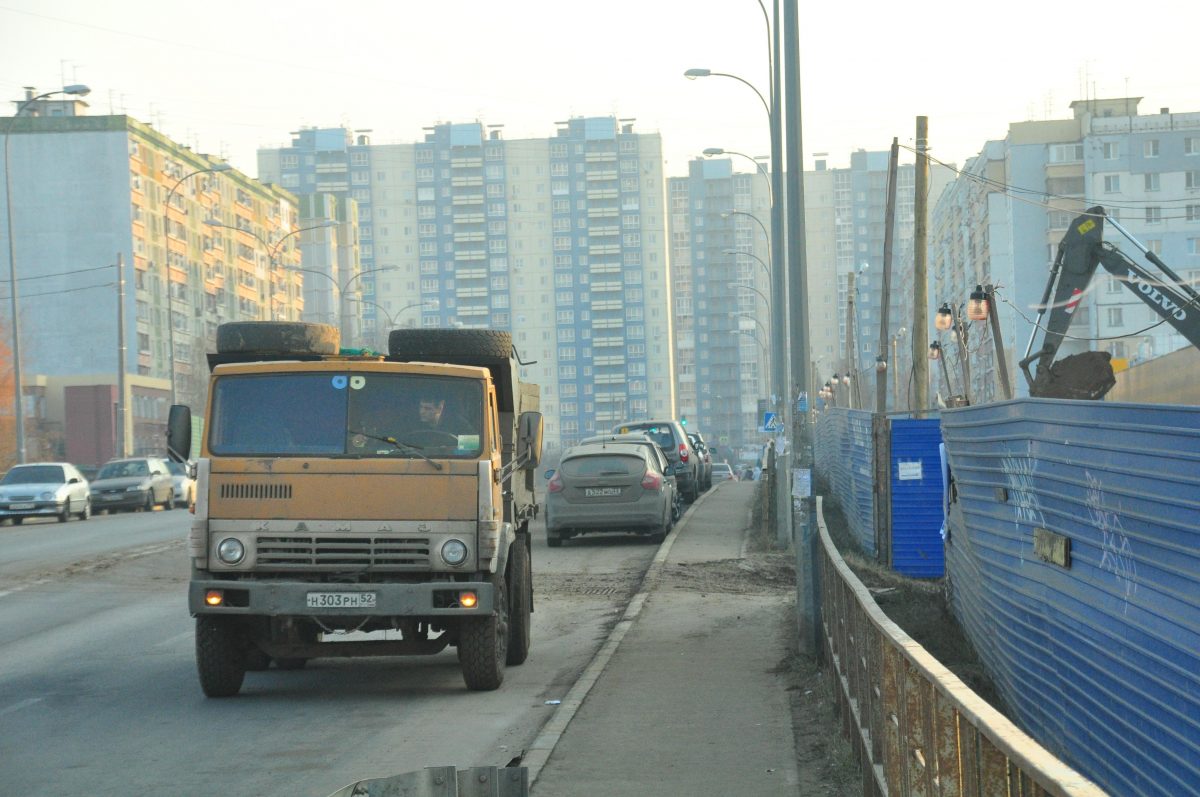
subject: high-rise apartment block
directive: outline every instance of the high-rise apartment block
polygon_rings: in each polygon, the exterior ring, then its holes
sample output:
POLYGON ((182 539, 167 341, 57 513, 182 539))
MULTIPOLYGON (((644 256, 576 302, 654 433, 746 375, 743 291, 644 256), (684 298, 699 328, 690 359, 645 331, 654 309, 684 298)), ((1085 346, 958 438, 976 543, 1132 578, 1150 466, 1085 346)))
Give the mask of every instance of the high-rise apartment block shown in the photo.
POLYGON ((202 406, 208 372, 205 355, 215 343, 216 326, 225 321, 299 317, 302 307, 300 275, 288 269, 299 265, 296 200, 289 192, 259 183, 211 157, 194 152, 127 115, 87 116, 84 101, 40 101, 32 96, 16 103, 22 114, 0 120, 9 190, 5 196, 18 291, 18 311, 15 321, 5 303, 6 324, 18 323, 29 435, 33 442, 60 441, 50 446, 30 447, 32 455, 71 457, 73 440, 84 434, 107 438, 100 450, 116 453, 162 453, 167 407, 173 389, 179 402, 202 406), (71 407, 61 391, 90 384, 114 386, 119 369, 132 377, 123 400, 114 394, 113 402, 127 411, 125 441, 114 440, 113 410, 109 407, 105 429, 95 429, 92 418, 50 417, 46 409, 71 407), (118 291, 123 287, 123 314, 118 315, 118 291))
POLYGON ((547 446, 556 447, 608 429, 622 419, 674 416, 674 395, 661 142, 659 135, 634 132, 632 121, 610 117, 580 117, 561 122, 552 137, 506 141, 500 125, 443 123, 428 127, 421 142, 373 145, 367 135, 343 129, 306 129, 295 133, 290 147, 259 150, 260 178, 301 194, 324 192, 353 199, 358 208, 361 265, 361 321, 365 339, 381 342, 388 328, 411 325, 511 329, 526 378, 542 384, 547 446))

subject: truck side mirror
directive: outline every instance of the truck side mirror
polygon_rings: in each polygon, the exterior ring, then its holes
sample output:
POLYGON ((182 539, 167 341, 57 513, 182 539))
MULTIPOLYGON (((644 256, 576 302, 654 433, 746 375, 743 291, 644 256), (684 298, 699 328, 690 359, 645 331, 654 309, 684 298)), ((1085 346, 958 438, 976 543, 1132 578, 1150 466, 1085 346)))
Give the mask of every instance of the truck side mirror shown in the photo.
POLYGON ((171 459, 177 462, 187 462, 190 455, 192 427, 190 408, 184 405, 172 405, 169 412, 167 428, 167 451, 171 459))
POLYGON ((517 456, 526 458, 525 468, 536 468, 540 463, 542 454, 543 438, 543 417, 540 412, 528 411, 520 414, 518 422, 517 445, 517 456))

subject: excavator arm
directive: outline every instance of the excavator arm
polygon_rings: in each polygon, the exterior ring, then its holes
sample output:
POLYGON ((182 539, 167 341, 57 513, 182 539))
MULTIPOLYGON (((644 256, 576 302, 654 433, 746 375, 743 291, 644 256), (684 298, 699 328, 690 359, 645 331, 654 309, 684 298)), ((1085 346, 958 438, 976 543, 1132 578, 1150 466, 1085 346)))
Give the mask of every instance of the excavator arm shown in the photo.
POLYGON ((1060 244, 1039 309, 1039 316, 1024 359, 1019 362, 1029 384, 1031 396, 1082 399, 1101 399, 1115 383, 1109 353, 1089 351, 1054 362, 1075 311, 1097 269, 1101 265, 1195 346, 1200 347, 1200 294, 1118 224, 1107 217, 1103 208, 1098 206, 1090 209, 1073 221, 1060 244), (1127 257, 1121 250, 1103 241, 1103 227, 1106 220, 1133 242, 1164 276, 1158 276, 1127 257), (1041 349, 1030 355, 1039 326, 1046 331, 1041 349))

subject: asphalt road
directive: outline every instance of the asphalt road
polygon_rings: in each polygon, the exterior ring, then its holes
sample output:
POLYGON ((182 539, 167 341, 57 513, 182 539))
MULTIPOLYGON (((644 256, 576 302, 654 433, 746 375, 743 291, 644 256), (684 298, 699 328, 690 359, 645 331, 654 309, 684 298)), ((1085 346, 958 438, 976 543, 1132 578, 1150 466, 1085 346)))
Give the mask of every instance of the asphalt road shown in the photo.
POLYGON ((657 547, 632 537, 588 537, 548 550, 540 523, 534 530, 535 605, 532 652, 526 664, 508 670, 504 687, 488 694, 467 692, 453 650, 431 657, 317 660, 301 671, 250 672, 239 697, 217 701, 203 698, 195 673, 192 621, 186 607, 188 512, 161 510, 55 523, 32 522, 20 527, 0 526, 0 794, 187 794, 326 795, 357 779, 391 775, 436 765, 505 765, 528 745, 587 663, 639 583, 657 547))

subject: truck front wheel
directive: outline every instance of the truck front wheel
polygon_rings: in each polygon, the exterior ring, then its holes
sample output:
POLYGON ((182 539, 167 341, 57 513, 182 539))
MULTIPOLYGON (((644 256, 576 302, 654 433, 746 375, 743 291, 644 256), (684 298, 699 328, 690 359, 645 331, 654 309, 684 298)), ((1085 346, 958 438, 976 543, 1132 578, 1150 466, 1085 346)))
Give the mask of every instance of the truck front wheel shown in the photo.
POLYGON ((526 545, 527 535, 520 535, 514 542, 509 560, 510 629, 506 663, 513 666, 522 664, 528 657, 531 635, 530 631, 532 604, 530 554, 526 545))
POLYGON ((202 615, 196 618, 196 653, 199 678, 203 692, 209 697, 227 697, 236 695, 240 690, 247 669, 246 644, 241 631, 235 623, 234 618, 202 615))
POLYGON ((488 691, 497 689, 503 682, 509 642, 510 605, 503 573, 497 573, 492 579, 495 595, 495 613, 487 617, 463 618, 459 632, 458 655, 465 683, 471 691, 488 691))

